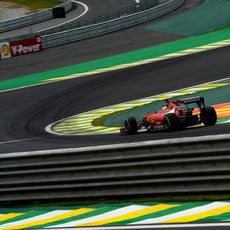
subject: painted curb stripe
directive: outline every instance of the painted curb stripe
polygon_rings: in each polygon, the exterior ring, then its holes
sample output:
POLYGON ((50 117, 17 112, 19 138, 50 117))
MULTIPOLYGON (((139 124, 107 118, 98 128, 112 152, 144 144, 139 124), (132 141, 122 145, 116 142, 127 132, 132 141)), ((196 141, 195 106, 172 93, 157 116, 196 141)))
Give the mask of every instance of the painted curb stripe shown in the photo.
POLYGON ((102 220, 108 218, 112 216, 114 217, 122 215, 122 214, 126 214, 130 212, 140 210, 147 207, 148 206, 138 205, 132 205, 125 207, 114 210, 103 214, 98 215, 84 219, 74 221, 63 224, 51 226, 49 227, 54 228, 60 228, 67 227, 78 226, 82 226, 87 223, 91 223, 90 222, 102 220))
POLYGON ((43 211, 35 210, 37 211, 32 210, 28 211, 28 212, 24 210, 12 210, 8 212, 10 213, 15 212, 13 213, 20 212, 18 213, 24 212, 24 214, 14 217, 10 219, 6 220, 0 222, 0 230, 2 225, 14 222, 23 220, 31 218, 37 216, 39 216, 45 213, 48 213, 49 211, 44 212, 44 209, 43 211))
MULTIPOLYGON (((225 202, 214 202, 212 203, 198 207, 193 208, 183 211, 171 214, 161 217, 149 219, 137 222, 131 223, 134 225, 144 224, 163 223, 167 223, 171 221, 176 220, 179 218, 183 218, 180 220, 182 220, 190 215, 192 220, 192 216, 195 215, 199 214, 205 211, 210 211, 217 208, 223 208, 223 209, 228 205, 229 207, 229 203, 225 202)), ((187 222, 189 222, 190 221, 188 217, 187 222)), ((227 211, 229 211, 228 209, 227 211)))
MULTIPOLYGON (((106 213, 107 212, 111 211, 115 209, 115 207, 111 206, 107 206, 103 207, 87 207, 94 209, 93 211, 87 212, 83 214, 67 218, 58 220, 56 221, 45 224, 36 225, 36 228, 49 228, 54 225, 58 225, 63 224, 65 223, 74 221, 83 219, 97 215, 106 213)), ((85 208, 87 208, 86 207, 82 207, 85 208)))
POLYGON ((205 211, 200 213, 198 213, 194 215, 189 215, 185 217, 181 217, 177 218, 167 221, 161 222, 164 223, 183 223, 195 221, 206 218, 212 216, 220 215, 227 212, 228 214, 230 211, 230 206, 229 204, 218 208, 213 209, 209 211, 205 211))
POLYGON ((26 219, 20 220, 13 222, 0 225, 0 229, 3 230, 17 229, 24 228, 23 226, 26 226, 26 224, 36 221, 40 221, 45 219, 46 218, 52 218, 59 215, 67 214, 70 211, 68 210, 55 210, 57 211, 53 211, 43 214, 42 214, 38 216, 34 216, 26 219))
POLYGON ((0 223, 3 221, 11 219, 15 217, 17 217, 22 215, 25 213, 7 213, 9 214, 0 215, 0 223))
MULTIPOLYGON (((95 209, 80 208, 82 209, 76 210, 72 210, 65 213, 61 214, 51 217, 46 218, 39 220, 30 221, 29 223, 25 223, 13 226, 14 229, 23 229, 34 226, 38 225, 45 224, 68 218, 79 215, 89 212, 93 211, 95 209)), ((12 227, 5 227, 7 228, 2 228, 5 229, 12 229, 12 227)))
POLYGON ((122 221, 118 222, 115 223, 121 225, 126 225, 131 224, 131 223, 140 221, 152 218, 155 218, 165 216, 174 213, 186 210, 192 208, 201 206, 207 204, 206 202, 196 202, 196 204, 194 207, 194 202, 192 203, 180 203, 180 205, 167 209, 161 211, 148 214, 147 215, 141 216, 127 220, 122 221))
POLYGON ((160 211, 168 209, 174 207, 179 206, 177 205, 159 204, 157 205, 156 205, 145 208, 135 211, 122 215, 116 217, 112 216, 109 218, 101 220, 88 223, 81 225, 82 226, 101 226, 106 224, 113 223, 120 221, 129 220, 133 218, 134 218, 146 215, 150 213, 160 212, 160 211))
MULTIPOLYGON (((41 209, 32 211, 29 209, 23 209, 24 212, 33 213, 33 217, 21 219, 0 225, 0 229, 23 229, 28 228, 51 229, 80 226, 99 226, 112 225, 116 226, 127 225, 157 224, 171 223, 198 222, 202 221, 206 222, 215 221, 228 221, 230 218, 230 204, 229 200, 224 202, 202 202, 180 203, 151 203, 118 205, 98 206, 81 207, 75 208, 68 207, 68 210, 54 210, 44 208, 43 213, 41 213, 41 209)), ((0 215, 1 217, 13 214, 14 215, 23 216, 21 210, 17 213, 16 210, 10 209, 6 214, 0 215)))

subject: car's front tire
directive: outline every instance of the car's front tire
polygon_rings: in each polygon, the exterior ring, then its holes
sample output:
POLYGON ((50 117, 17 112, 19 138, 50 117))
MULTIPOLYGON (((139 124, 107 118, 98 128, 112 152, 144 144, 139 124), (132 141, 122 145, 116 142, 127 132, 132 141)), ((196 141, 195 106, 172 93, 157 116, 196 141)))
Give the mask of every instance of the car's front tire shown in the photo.
POLYGON ((164 123, 167 130, 168 131, 174 131, 178 130, 182 128, 180 121, 180 119, 173 113, 169 113, 165 115, 164 116, 164 123))
POLYGON ((130 117, 126 119, 125 122, 125 128, 126 132, 128 135, 132 135, 137 134, 137 130, 138 130, 137 126, 137 122, 135 118, 134 117, 130 117))

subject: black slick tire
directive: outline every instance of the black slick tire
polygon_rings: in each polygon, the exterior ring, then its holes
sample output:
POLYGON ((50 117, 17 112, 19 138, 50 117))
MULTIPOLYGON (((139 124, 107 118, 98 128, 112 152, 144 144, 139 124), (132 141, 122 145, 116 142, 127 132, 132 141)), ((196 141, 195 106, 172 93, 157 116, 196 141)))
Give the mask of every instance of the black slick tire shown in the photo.
POLYGON ((164 116, 164 123, 166 127, 167 131, 173 131, 180 130, 182 127, 180 123, 180 119, 173 113, 169 113, 165 115, 164 116))
POLYGON ((205 109, 201 111, 200 118, 201 116, 201 122, 206 126, 212 126, 216 124, 217 120, 217 115, 215 109, 212 107, 206 107, 205 109))
POLYGON ((128 135, 132 135, 137 134, 137 122, 135 118, 133 117, 128 117, 125 121, 125 128, 126 132, 128 135))

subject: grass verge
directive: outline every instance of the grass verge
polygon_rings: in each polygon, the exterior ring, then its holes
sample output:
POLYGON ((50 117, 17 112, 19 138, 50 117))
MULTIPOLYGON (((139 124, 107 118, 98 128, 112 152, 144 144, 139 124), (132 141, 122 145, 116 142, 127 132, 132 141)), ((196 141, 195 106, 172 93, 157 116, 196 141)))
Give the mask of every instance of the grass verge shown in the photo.
POLYGON ((60 4, 59 2, 46 0, 35 0, 37 1, 31 0, 4 0, 0 0, 0 4, 2 2, 8 2, 13 3, 29 8, 31 10, 36 10, 40 9, 51 8, 56 6, 60 4))

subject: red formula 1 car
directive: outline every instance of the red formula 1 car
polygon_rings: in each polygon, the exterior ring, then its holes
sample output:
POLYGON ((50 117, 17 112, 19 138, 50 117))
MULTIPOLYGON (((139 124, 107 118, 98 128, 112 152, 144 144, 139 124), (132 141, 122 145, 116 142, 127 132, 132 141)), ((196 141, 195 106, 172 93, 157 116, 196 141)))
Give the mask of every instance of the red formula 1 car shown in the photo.
POLYGON ((160 130, 174 131, 183 129, 189 126, 197 125, 202 123, 206 126, 216 125, 217 119, 217 115, 215 109, 212 107, 206 107, 204 101, 204 97, 193 97, 195 98, 190 98, 173 101, 166 100, 165 105, 162 109, 157 112, 149 113, 144 116, 140 122, 137 122, 134 117, 130 117, 125 120, 125 128, 120 129, 120 133, 129 135, 136 134, 138 130, 145 129, 149 132, 160 130), (193 114, 194 109, 190 104, 196 104, 199 111, 198 114, 193 114))

